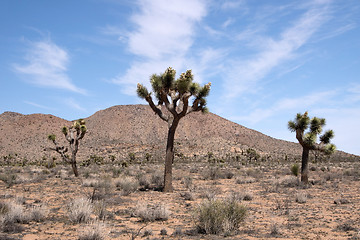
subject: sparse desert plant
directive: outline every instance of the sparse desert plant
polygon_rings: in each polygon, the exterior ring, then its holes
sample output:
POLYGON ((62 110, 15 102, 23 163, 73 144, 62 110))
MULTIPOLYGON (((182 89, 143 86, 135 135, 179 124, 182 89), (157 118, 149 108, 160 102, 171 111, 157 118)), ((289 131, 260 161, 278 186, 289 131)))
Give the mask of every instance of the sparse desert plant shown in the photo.
POLYGON ((247 156, 249 161, 251 162, 252 160, 256 161, 260 159, 260 154, 257 153, 255 149, 249 148, 246 151, 246 156, 247 156))
POLYGON ((274 182, 276 183, 273 184, 277 184, 285 187, 294 187, 299 186, 300 183, 298 178, 294 176, 285 176, 281 178, 274 182))
POLYGON ((308 195, 304 192, 300 192, 296 194, 295 197, 296 202, 301 203, 306 203, 308 198, 308 195))
POLYGON ((203 189, 201 194, 200 195, 201 198, 204 198, 209 200, 213 200, 217 198, 217 196, 221 194, 222 192, 223 191, 219 188, 215 187, 209 187, 204 189, 203 189))
POLYGON ((99 220, 105 220, 108 216, 112 216, 111 215, 106 209, 107 205, 105 201, 101 200, 102 201, 98 201, 94 202, 93 206, 93 210, 94 214, 98 217, 99 220))
POLYGON ((243 201, 249 201, 253 200, 253 195, 252 193, 247 191, 242 191, 244 192, 231 192, 228 197, 229 202, 230 201, 234 201, 238 202, 243 201))
POLYGON ((193 184, 193 180, 192 177, 188 176, 184 176, 181 182, 183 185, 184 183, 185 188, 189 189, 192 188, 193 184))
POLYGON ((238 179, 237 177, 235 181, 236 183, 237 184, 245 184, 252 183, 256 182, 256 179, 252 177, 238 177, 238 179))
POLYGON ((159 189, 163 188, 164 184, 164 179, 162 173, 158 171, 157 171, 151 174, 151 184, 154 185, 154 188, 159 189))
POLYGON ((85 226, 81 232, 80 231, 78 240, 101 240, 106 239, 107 235, 108 237, 108 232, 106 229, 106 225, 102 222, 95 222, 85 226))
POLYGON ((153 206, 148 205, 150 204, 144 203, 138 203, 136 207, 136 209, 134 213, 135 216, 140 218, 142 222, 162 221, 168 220, 170 213, 168 209, 165 205, 161 204, 157 204, 153 206))
POLYGON ((15 174, 0 174, 0 180, 2 180, 5 184, 7 188, 9 188, 15 184, 17 183, 17 175, 15 174))
POLYGON ((85 122, 82 118, 78 120, 74 121, 73 125, 69 127, 69 128, 65 126, 62 128, 62 132, 69 145, 69 148, 64 146, 60 146, 58 142, 56 140, 56 135, 52 134, 48 135, 48 140, 52 141, 55 146, 55 148, 47 148, 44 150, 51 150, 55 151, 61 155, 63 161, 71 165, 74 174, 77 178, 79 175, 77 165, 76 157, 79 147, 80 141, 85 135, 87 131, 86 124, 85 126, 85 122), (67 153, 70 148, 71 153, 71 157, 67 153))
POLYGON ((290 171, 291 169, 291 171, 294 176, 298 176, 299 170, 300 168, 298 164, 296 163, 292 165, 290 171))
POLYGON ((138 180, 140 187, 144 190, 149 189, 151 184, 151 180, 149 176, 147 175, 143 175, 139 176, 138 180))
POLYGON ((131 152, 128 154, 129 159, 129 163, 135 163, 136 157, 135 153, 131 152))
POLYGON ((155 105, 152 99, 151 92, 148 91, 146 87, 140 84, 137 85, 137 93, 139 97, 146 100, 152 109, 163 121, 167 122, 169 128, 168 133, 166 151, 164 175, 164 192, 173 192, 172 177, 172 168, 174 157, 174 143, 175 133, 180 120, 188 114, 194 112, 201 111, 205 114, 207 112, 206 103, 206 96, 210 93, 211 82, 202 87, 198 84, 193 82, 193 75, 191 70, 187 70, 186 73, 182 73, 179 78, 175 80, 176 71, 170 67, 161 75, 153 74, 150 79, 151 85, 158 102, 158 106, 155 105), (163 113, 163 104, 170 114, 168 115, 163 113), (191 97, 193 100, 192 105, 189 107, 189 101, 191 97))
POLYGON ((247 214, 247 208, 236 201, 228 200, 230 199, 222 200, 219 199, 215 200, 207 200, 201 203, 196 212, 195 225, 199 233, 210 234, 223 234, 227 235, 237 230, 242 222, 244 221, 247 214))
POLYGON ((184 198, 185 200, 192 201, 194 200, 194 196, 192 192, 182 192, 184 193, 180 193, 180 196, 184 198))
POLYGON ((122 195, 126 196, 136 191, 139 187, 139 181, 136 179, 132 177, 126 177, 122 178, 119 178, 115 180, 115 186, 122 191, 122 195))
POLYGON ((272 236, 276 236, 281 235, 281 232, 279 227, 278 224, 274 223, 273 222, 270 226, 270 235, 272 236))
POLYGON ((349 220, 345 222, 338 225, 337 224, 336 230, 341 231, 347 232, 350 231, 356 231, 357 229, 357 228, 353 226, 356 225, 352 220, 349 220))
POLYGON ((30 217, 32 221, 40 222, 44 221, 49 213, 49 210, 47 206, 43 205, 39 206, 33 206, 30 211, 30 217))
POLYGON ((309 151, 320 151, 325 153, 329 155, 333 153, 336 149, 335 145, 330 143, 331 140, 334 136, 334 132, 331 130, 326 131, 323 135, 320 136, 320 143, 316 143, 318 135, 322 132, 322 129, 325 125, 325 118, 320 118, 314 117, 310 119, 307 112, 303 113, 305 114, 298 113, 294 121, 289 121, 288 126, 289 130, 296 133, 296 137, 303 149, 302 155, 301 176, 301 182, 308 184, 308 169, 309 151), (309 130, 306 134, 305 132, 309 127, 309 130))
POLYGON ((91 214, 93 213, 93 207, 90 200, 86 198, 76 198, 72 200, 68 206, 68 217, 71 222, 76 223, 84 223, 89 222, 91 218, 91 214))

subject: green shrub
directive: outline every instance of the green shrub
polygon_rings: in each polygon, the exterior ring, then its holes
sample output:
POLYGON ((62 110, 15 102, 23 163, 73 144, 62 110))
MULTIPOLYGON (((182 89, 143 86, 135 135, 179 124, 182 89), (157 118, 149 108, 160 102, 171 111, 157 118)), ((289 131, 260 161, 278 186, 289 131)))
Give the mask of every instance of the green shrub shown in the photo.
POLYGON ((300 166, 296 163, 292 165, 291 168, 291 172, 292 172, 294 176, 298 176, 300 167, 298 167, 300 166))
POLYGON ((199 233, 210 234, 223 234, 227 235, 230 234, 239 228, 241 222, 243 222, 246 217, 247 213, 247 208, 239 203, 239 202, 227 199, 228 200, 221 200, 209 200, 202 203, 198 208, 196 212, 196 228, 199 233))

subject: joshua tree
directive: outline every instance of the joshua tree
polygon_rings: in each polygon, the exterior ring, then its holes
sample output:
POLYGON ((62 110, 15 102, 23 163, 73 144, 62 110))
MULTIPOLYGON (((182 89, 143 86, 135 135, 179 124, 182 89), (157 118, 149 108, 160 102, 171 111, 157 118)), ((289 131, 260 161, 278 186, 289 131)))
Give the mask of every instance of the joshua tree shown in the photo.
POLYGON ((317 139, 318 135, 322 132, 322 129, 325 125, 325 118, 320 118, 314 117, 310 119, 307 112, 303 113, 305 114, 298 113, 294 121, 289 121, 288 126, 289 130, 296 133, 296 137, 303 149, 302 155, 301 176, 301 181, 304 183, 308 183, 308 167, 309 151, 311 150, 324 152, 326 154, 332 154, 336 149, 335 145, 330 143, 330 141, 334 136, 334 132, 331 130, 326 131, 323 135, 320 136, 320 143, 317 143, 317 139), (309 131, 307 133, 303 133, 308 129, 309 127, 309 131))
POLYGON ((172 179, 172 167, 174 156, 174 140, 175 132, 181 118, 192 112, 202 111, 203 113, 207 112, 205 96, 209 95, 211 83, 206 84, 202 87, 197 83, 193 83, 193 75, 191 70, 187 70, 186 73, 182 73, 179 78, 175 80, 176 71, 170 67, 161 75, 154 74, 151 76, 150 81, 155 96, 158 101, 158 105, 156 106, 153 101, 151 94, 146 87, 140 84, 137 85, 137 93, 139 97, 146 100, 152 109, 163 121, 167 122, 169 127, 167 140, 165 164, 164 179, 164 192, 173 192, 172 179), (168 112, 168 114, 164 114, 164 112, 163 104, 168 112), (190 97, 193 105, 189 106, 190 97))
POLYGON ((57 143, 56 138, 57 137, 53 134, 48 135, 48 139, 54 143, 55 147, 56 148, 48 148, 44 150, 52 150, 58 152, 61 156, 64 162, 71 164, 73 171, 74 175, 77 177, 79 176, 77 167, 76 156, 78 149, 80 140, 84 137, 87 131, 86 124, 85 126, 85 122, 82 118, 78 120, 74 121, 73 125, 69 128, 65 126, 62 128, 62 132, 64 135, 66 140, 68 141, 70 150, 71 152, 71 156, 67 155, 66 153, 67 153, 69 149, 67 147, 61 146, 57 143))

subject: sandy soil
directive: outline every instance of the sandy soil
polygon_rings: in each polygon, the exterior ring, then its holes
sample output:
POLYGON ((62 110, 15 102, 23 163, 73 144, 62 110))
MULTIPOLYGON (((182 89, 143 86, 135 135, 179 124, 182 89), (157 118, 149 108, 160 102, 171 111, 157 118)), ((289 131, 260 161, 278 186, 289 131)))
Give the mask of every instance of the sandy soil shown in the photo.
POLYGON ((360 239, 360 163, 326 163, 312 164, 310 174, 311 185, 303 186, 290 172, 291 163, 267 163, 243 165, 237 164, 212 166, 207 163, 177 163, 174 167, 174 193, 165 193, 149 189, 137 190, 126 195, 121 188, 117 187, 115 182, 128 176, 134 179, 151 179, 162 170, 162 165, 152 164, 131 166, 127 168, 107 165, 99 166, 80 167, 81 178, 74 178, 68 166, 60 166, 50 169, 35 166, 17 167, 1 167, 2 178, 16 174, 16 180, 12 183, 0 180, 0 203, 19 202, 24 208, 24 214, 28 213, 34 206, 45 206, 48 211, 42 221, 37 222, 33 220, 13 224, 19 227, 0 231, 0 239, 24 239, 28 240, 43 239, 76 239, 90 231, 91 222, 96 222, 101 227, 100 231, 106 235, 105 239, 335 239, 360 239), (247 217, 238 230, 229 236, 219 235, 209 235, 197 233, 195 225, 197 205, 210 198, 227 199, 230 195, 237 196, 248 209, 247 217), (88 223, 74 223, 70 221, 68 207, 71 201, 80 197, 91 198, 94 209, 105 209, 100 217, 99 210, 93 210, 88 223), (136 212, 143 204, 165 206, 169 213, 168 220, 143 222, 136 212), (96 188, 91 182, 99 183, 96 188))

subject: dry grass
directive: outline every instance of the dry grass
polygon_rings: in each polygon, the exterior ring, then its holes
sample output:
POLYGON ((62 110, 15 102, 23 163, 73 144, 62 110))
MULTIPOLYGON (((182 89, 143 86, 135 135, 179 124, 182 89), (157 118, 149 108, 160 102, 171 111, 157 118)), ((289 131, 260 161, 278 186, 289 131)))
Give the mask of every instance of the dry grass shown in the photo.
MULTIPOLYGON (((310 179, 312 184, 305 186, 300 183, 298 178, 292 175, 289 169, 292 164, 257 163, 240 166, 227 164, 221 164, 216 167, 220 173, 233 173, 233 177, 223 177, 213 180, 204 178, 205 171, 209 169, 208 163, 175 164, 173 184, 176 190, 172 193, 159 192, 157 187, 162 185, 162 165, 147 164, 134 166, 129 169, 124 168, 119 176, 114 178, 111 169, 116 168, 109 165, 97 165, 86 168, 88 178, 77 179, 69 175, 69 166, 59 166, 50 170, 50 174, 38 181, 24 181, 20 184, 16 183, 9 187, 6 182, 0 181, 0 239, 4 236, 14 239, 30 238, 33 234, 41 239, 130 239, 134 237, 138 239, 222 239, 225 235, 228 240, 241 239, 297 239, 300 234, 303 238, 312 239, 320 238, 329 239, 356 239, 360 223, 358 218, 359 214, 360 195, 358 191, 360 183, 355 170, 360 164, 350 163, 334 164, 330 163, 313 165, 316 169, 310 173, 310 179), (246 205, 248 217, 241 221, 235 221, 236 217, 229 217, 233 220, 220 220, 226 211, 223 207, 220 213, 213 214, 215 230, 208 224, 199 223, 199 208, 209 206, 211 202, 219 204, 208 208, 202 222, 211 219, 211 212, 221 208, 219 202, 236 202, 241 205, 246 205), (209 236, 208 233, 215 233, 215 236, 209 236)), ((24 168, 6 168, 7 173, 30 179, 37 179, 35 174, 41 174, 45 168, 38 167, 24 168)))

